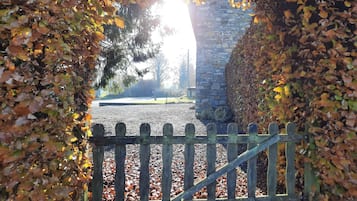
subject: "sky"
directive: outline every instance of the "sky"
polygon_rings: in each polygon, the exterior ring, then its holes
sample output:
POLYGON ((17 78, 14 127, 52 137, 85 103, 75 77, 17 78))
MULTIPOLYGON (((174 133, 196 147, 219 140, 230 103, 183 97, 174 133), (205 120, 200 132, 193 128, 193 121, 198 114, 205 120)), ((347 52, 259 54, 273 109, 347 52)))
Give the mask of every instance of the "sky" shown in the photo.
MULTIPOLYGON (((195 64, 196 46, 195 38, 193 32, 187 5, 184 0, 165 0, 162 6, 154 9, 154 12, 160 16, 163 27, 164 26, 170 27, 174 33, 163 38, 158 35, 154 35, 154 40, 163 40, 163 44, 161 48, 167 59, 169 63, 169 65, 176 66, 178 69, 183 59, 187 60, 187 55, 189 51, 190 64, 195 64)), ((151 75, 147 75, 145 79, 150 79, 153 77, 151 75)), ((166 83, 167 86, 170 87, 171 83, 166 83)), ((173 76, 177 76, 177 73, 172 75, 173 76)))

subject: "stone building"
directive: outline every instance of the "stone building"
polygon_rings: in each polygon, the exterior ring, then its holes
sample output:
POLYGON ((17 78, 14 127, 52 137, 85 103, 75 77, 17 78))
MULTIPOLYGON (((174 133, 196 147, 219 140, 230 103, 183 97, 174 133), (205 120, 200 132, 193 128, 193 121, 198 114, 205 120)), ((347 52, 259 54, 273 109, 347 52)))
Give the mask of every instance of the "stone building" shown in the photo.
POLYGON ((246 29, 250 24, 251 20, 250 11, 243 11, 240 9, 235 9, 230 6, 227 0, 207 0, 205 4, 200 6, 190 5, 190 15, 195 36, 197 49, 196 54, 196 113, 199 118, 203 110, 209 109, 214 111, 218 107, 227 105, 225 73, 225 66, 228 61, 232 51, 239 38, 243 35, 246 29))

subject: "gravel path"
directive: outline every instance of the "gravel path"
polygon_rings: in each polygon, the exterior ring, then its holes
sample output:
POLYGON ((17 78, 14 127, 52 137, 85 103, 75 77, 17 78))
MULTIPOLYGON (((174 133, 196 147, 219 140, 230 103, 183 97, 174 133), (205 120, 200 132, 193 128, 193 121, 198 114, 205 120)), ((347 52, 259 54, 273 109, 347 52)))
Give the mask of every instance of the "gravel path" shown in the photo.
MULTIPOLYGON (((152 136, 162 135, 162 126, 166 123, 172 123, 174 128, 174 135, 184 135, 185 123, 194 123, 196 127, 196 135, 205 135, 206 131, 204 124, 195 118, 195 113, 193 108, 194 104, 170 104, 166 105, 144 105, 124 106, 107 106, 103 107, 93 106, 91 111, 93 118, 93 123, 102 123, 105 127, 106 131, 108 135, 114 135, 114 127, 117 122, 126 122, 128 135, 138 135, 139 131, 139 127, 141 123, 150 123, 152 136)), ((126 174, 126 200, 139 200, 139 185, 138 181, 139 175, 139 161, 138 154, 139 145, 127 145, 126 174)), ((161 180, 162 162, 161 151, 162 147, 159 145, 151 145, 150 173, 151 177, 150 192, 150 200, 156 200, 161 199, 161 180)), ((183 157, 184 145, 174 145, 174 155, 172 167, 173 173, 173 184, 171 192, 172 196, 176 195, 183 191, 183 167, 184 161, 183 157)), ((105 160, 103 165, 104 171, 104 191, 103 200, 114 200, 115 193, 114 186, 114 180, 115 164, 113 151, 109 151, 105 153, 105 160)), ((206 145, 195 145, 196 155, 195 153, 194 170, 195 183, 205 177, 206 171, 206 145)), ((238 168, 237 171, 237 183, 236 196, 247 196, 247 180, 245 172, 238 168)), ((226 178, 223 176, 217 180, 217 189, 216 196, 220 198, 227 197, 226 184, 226 178)), ((226 151, 222 145, 217 145, 217 156, 216 167, 223 166, 226 162, 226 151)), ((195 194, 195 198, 205 198, 207 195, 204 189, 195 194)), ((257 188, 257 195, 263 194, 261 190, 257 188)))
POLYGON ((183 135, 186 123, 191 123, 195 124, 196 130, 196 135, 205 135, 206 131, 204 124, 195 118, 194 104, 168 104, 164 105, 142 105, 120 106, 108 106, 100 107, 96 106, 92 107, 91 111, 93 123, 100 123, 104 125, 107 132, 110 132, 113 136, 116 122, 124 122, 127 127, 127 131, 128 135, 138 135, 139 129, 141 123, 150 123, 151 127, 151 133, 153 136, 158 135, 162 135, 162 128, 165 123, 172 123, 174 128, 174 135, 183 135))

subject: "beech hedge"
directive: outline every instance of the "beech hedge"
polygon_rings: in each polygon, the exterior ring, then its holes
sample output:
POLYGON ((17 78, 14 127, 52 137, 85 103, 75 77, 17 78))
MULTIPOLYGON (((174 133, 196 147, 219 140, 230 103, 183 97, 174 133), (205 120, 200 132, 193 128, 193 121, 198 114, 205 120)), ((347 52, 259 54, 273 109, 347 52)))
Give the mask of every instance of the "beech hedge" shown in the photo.
MULTIPOLYGON (((314 173, 320 183, 321 191, 319 198, 323 200, 352 200, 357 198, 356 182, 357 178, 357 138, 356 134, 357 128, 356 118, 357 104, 357 74, 356 66, 357 32, 356 28, 357 18, 357 2, 345 0, 328 0, 324 1, 304 0, 289 0, 283 1, 263 0, 255 2, 255 15, 251 29, 238 44, 227 67, 227 74, 236 73, 228 76, 228 94, 233 94, 229 99, 234 111, 255 111, 254 115, 258 118, 261 125, 273 120, 283 123, 290 121, 296 122, 302 133, 307 128, 313 142, 299 146, 300 160, 296 163, 299 168, 304 161, 310 161, 314 167, 314 173), (246 79, 241 76, 248 76, 254 79, 246 79), (240 86, 235 83, 241 83, 247 86, 240 86), (252 86, 249 91, 244 88, 252 86)), ((246 123, 250 118, 236 112, 237 120, 246 123)))
MULTIPOLYGON (((99 42, 104 38, 102 24, 114 24, 118 26, 125 26, 120 17, 115 17, 115 9, 111 0, 74 1, 70 0, 31 0, 23 1, 5 0, 0 2, 0 174, 0 200, 80 200, 89 183, 91 166, 86 152, 87 148, 87 139, 90 134, 90 116, 88 109, 93 98, 92 82, 95 72, 95 67, 100 49, 99 42)), ((143 5, 151 1, 137 1, 143 5)), ((132 1, 120 1, 124 4, 132 1)))

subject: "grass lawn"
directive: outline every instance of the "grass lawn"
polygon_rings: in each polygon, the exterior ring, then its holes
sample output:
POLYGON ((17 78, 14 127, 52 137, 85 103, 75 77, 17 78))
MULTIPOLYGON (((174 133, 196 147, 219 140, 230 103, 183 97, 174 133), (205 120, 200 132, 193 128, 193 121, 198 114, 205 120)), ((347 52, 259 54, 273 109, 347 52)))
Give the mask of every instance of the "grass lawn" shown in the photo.
POLYGON ((151 99, 153 100, 147 100, 138 102, 138 103, 145 104, 167 104, 184 103, 194 103, 194 99, 190 99, 185 96, 183 97, 175 97, 161 98, 155 99, 157 100, 151 99))

